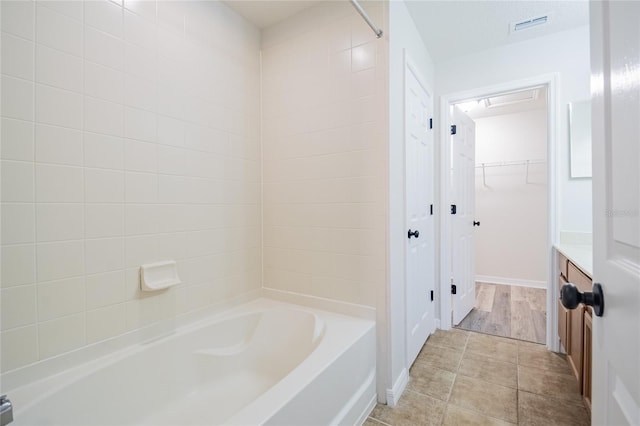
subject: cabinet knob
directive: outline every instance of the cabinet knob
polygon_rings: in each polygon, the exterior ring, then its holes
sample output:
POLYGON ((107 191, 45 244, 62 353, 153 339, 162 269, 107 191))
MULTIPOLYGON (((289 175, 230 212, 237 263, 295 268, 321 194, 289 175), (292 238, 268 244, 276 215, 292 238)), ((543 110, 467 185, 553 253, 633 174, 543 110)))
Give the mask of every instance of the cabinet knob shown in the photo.
POLYGON ((413 231, 410 229, 409 229, 408 233, 408 237, 410 240, 412 236, 416 238, 419 238, 419 231, 417 230, 413 231))
POLYGON ((564 307, 568 309, 574 309, 581 303, 593 307, 596 316, 602 316, 604 311, 604 296, 602 286, 598 283, 593 284, 592 292, 580 292, 571 282, 562 286, 560 293, 560 299, 564 307))

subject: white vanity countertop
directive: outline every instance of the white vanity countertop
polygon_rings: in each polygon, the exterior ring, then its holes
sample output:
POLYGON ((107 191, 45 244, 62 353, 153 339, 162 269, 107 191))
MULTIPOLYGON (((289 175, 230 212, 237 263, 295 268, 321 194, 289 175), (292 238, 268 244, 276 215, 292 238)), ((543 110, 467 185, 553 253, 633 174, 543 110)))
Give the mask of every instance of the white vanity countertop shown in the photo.
POLYGON ((557 250, 565 256, 583 272, 593 279, 593 253, 592 245, 560 243, 556 245, 557 250))

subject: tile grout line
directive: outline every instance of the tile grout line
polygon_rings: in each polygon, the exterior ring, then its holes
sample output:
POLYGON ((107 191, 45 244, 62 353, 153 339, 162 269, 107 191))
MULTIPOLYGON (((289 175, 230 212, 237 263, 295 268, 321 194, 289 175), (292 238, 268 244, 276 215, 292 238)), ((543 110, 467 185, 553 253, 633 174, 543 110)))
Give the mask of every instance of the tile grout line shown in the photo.
POLYGON ((37 184, 38 175, 36 171, 36 160, 37 156, 36 147, 36 140, 37 114, 36 115, 38 97, 36 91, 36 86, 38 35, 38 4, 34 4, 33 11, 33 21, 34 25, 33 40, 33 52, 32 56, 33 64, 33 98, 33 110, 31 128, 32 126, 33 156, 33 193, 33 204, 34 222, 33 226, 34 234, 34 239, 33 243, 34 251, 34 282, 36 294, 35 300, 36 318, 35 328, 36 352, 36 359, 41 361, 41 347, 42 343, 40 337, 40 314, 41 308, 39 302, 39 291, 40 293, 38 270, 38 234, 37 217, 38 213, 37 184))
MULTIPOLYGON (((518 381, 517 377, 518 347, 517 341, 516 344, 516 388, 515 387, 516 395, 516 424, 519 424, 518 413, 518 381)), ((503 422, 512 423, 507 420, 492 416, 472 408, 466 407, 460 407, 473 412, 485 417, 498 420, 503 422)), ((468 342, 470 338, 472 333, 477 333, 481 335, 489 335, 481 332, 469 331, 467 339, 463 353, 463 358, 467 351, 468 342)), ((476 352, 471 351, 470 353, 479 355, 493 359, 492 357, 484 353, 476 352)), ((488 382, 498 386, 509 387, 502 385, 495 384, 497 383, 488 382)), ((492 336, 495 337, 501 338, 505 336, 492 336)), ((502 362, 508 362, 501 360, 496 360, 502 362)), ((456 379, 458 375, 456 372, 456 379)))
POLYGON ((520 412, 519 408, 520 404, 519 402, 520 390, 520 382, 519 378, 520 374, 520 345, 521 344, 517 343, 516 348, 516 424, 520 425, 520 412))
MULTIPOLYGON (((367 417, 367 419, 373 420, 374 422, 379 423, 386 426, 393 426, 390 424, 385 422, 374 417, 370 414, 367 417)), ((366 423, 366 420, 365 421, 366 423)))
POLYGON ((470 332, 467 331, 461 357, 455 372, 454 375, 454 379, 451 388, 448 393, 444 411, 441 420, 440 424, 443 425, 445 421, 448 410, 450 404, 452 404, 450 401, 453 390, 457 381, 460 367, 461 364, 467 349, 468 344, 470 336, 470 332))
MULTIPOLYGON (((534 368, 534 370, 539 370, 539 368, 522 365, 522 355, 534 351, 525 344, 517 343, 515 347, 516 351, 515 363, 516 373, 516 396, 515 400, 516 406, 515 421, 517 425, 524 421, 520 407, 520 394, 521 390, 520 377, 520 367, 525 368, 534 368)), ((461 363, 469 348, 469 343, 472 331, 467 334, 465 343, 462 350, 462 358, 458 364, 457 371, 454 373, 455 377, 454 382, 447 398, 447 402, 443 416, 439 424, 444 424, 448 412, 451 405, 473 412, 481 416, 504 421, 509 420, 497 418, 472 408, 458 405, 451 402, 451 397, 455 383, 460 373, 461 363)), ((582 404, 568 400, 567 401, 530 391, 522 390, 524 393, 553 400, 559 403, 568 403, 573 406, 585 407, 582 404)), ((553 374, 555 370, 548 370, 544 368, 540 370, 553 374)), ((438 344, 434 346, 440 347, 438 344)))

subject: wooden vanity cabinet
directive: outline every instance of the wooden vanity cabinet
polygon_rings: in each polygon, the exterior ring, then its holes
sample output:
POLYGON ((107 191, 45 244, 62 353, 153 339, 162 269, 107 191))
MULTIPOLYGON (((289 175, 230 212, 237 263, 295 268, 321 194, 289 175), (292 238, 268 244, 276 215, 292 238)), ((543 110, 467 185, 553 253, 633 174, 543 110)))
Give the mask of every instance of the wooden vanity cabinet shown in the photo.
MULTIPOLYGON (((568 310, 559 301, 558 308, 558 332, 561 343, 566 352, 568 363, 577 381, 587 407, 590 412, 591 402, 591 383, 592 308, 581 304, 576 309, 568 310)), ((592 280, 563 255, 558 252, 559 278, 559 289, 568 282, 572 283, 582 292, 590 292, 592 288, 592 280)))
POLYGON ((561 253, 558 253, 558 263, 559 273, 562 278, 566 281, 568 278, 568 266, 569 262, 567 258, 561 253))
POLYGON ((583 327, 584 315, 584 307, 580 304, 577 308, 569 311, 570 317, 569 323, 570 327, 568 331, 569 335, 569 343, 566 349, 567 353, 567 360, 572 371, 578 382, 579 389, 582 389, 583 358, 584 345, 583 336, 584 331, 583 327))
MULTIPOLYGON (((569 341, 570 337, 571 323, 571 315, 570 310, 564 307, 562 303, 558 297, 558 333, 561 344, 564 351, 568 353, 570 346, 569 341)), ((558 288, 561 288, 564 284, 568 284, 565 278, 561 276, 558 281, 558 288)))
MULTIPOLYGON (((563 306, 559 298, 558 299, 558 333, 562 347, 566 353, 569 348, 570 328, 571 330, 570 321, 570 311, 563 306)), ((568 266, 568 259, 560 253, 558 253, 558 267, 559 271, 558 288, 559 290, 565 284, 567 284, 568 266)))
POLYGON ((590 310, 585 310, 584 323, 583 353, 584 355, 583 359, 582 390, 583 398, 587 409, 591 414, 591 397, 592 375, 592 314, 590 310))

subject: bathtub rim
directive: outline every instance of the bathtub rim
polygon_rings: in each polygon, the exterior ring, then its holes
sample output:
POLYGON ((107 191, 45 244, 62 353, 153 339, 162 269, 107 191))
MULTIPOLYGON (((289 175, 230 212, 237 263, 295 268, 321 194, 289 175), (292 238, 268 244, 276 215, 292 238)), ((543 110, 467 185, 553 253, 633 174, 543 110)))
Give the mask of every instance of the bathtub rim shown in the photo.
POLYGON ((369 306, 269 288, 259 288, 211 305, 155 322, 114 337, 103 340, 51 357, 0 373, 0 391, 10 397, 22 388, 52 377, 76 367, 96 360, 108 355, 116 355, 124 350, 171 335, 178 329, 210 317, 222 315, 237 307, 258 299, 267 299, 358 318, 376 321, 376 309, 369 306))
MULTIPOLYGON (((199 318, 191 321, 183 321, 180 325, 172 320, 171 328, 137 343, 104 353, 97 357, 88 359, 69 366, 61 370, 11 389, 7 388, 3 389, 3 393, 7 393, 13 400, 16 414, 28 409, 43 399, 68 385, 116 362, 145 350, 153 345, 160 344, 183 333, 195 332, 199 329, 239 317, 274 309, 284 309, 301 311, 316 316, 316 324, 323 322, 322 315, 359 319, 372 322, 369 328, 375 328, 375 321, 357 316, 316 308, 311 306, 293 303, 268 297, 253 297, 248 300, 235 303, 232 306, 202 313, 199 318)), ((66 365, 81 357, 73 356, 62 360, 62 365, 66 365)), ((322 324, 323 334, 325 334, 326 325, 322 324)), ((85 352, 81 355, 87 356, 86 352, 81 349, 77 352, 85 352)), ((325 362, 321 370, 331 363, 325 362)), ((330 362, 338 358, 338 353, 330 362)), ((36 374, 32 371, 27 371, 31 375, 36 374)), ((320 342, 325 338, 321 335, 320 342)), ((308 379, 312 380, 315 376, 308 379)))
MULTIPOLYGON (((272 393, 281 392, 290 398, 285 400, 279 399, 275 405, 271 395, 261 395, 249 405, 233 415, 227 420, 229 425, 242 425, 251 424, 246 422, 248 412, 251 419, 259 412, 259 418, 268 421, 282 409, 310 384, 321 376, 357 344, 362 344, 367 338, 372 339, 374 343, 373 360, 365 383, 360 384, 358 391, 363 393, 354 394, 350 401, 345 401, 345 407, 334 417, 334 421, 341 420, 337 418, 353 412, 353 408, 357 409, 358 401, 366 406, 363 413, 354 413, 364 421, 377 402, 376 385, 376 369, 377 355, 375 351, 376 331, 375 321, 363 319, 367 323, 359 325, 360 330, 349 335, 348 345, 339 345, 339 350, 332 352, 333 342, 327 342, 331 356, 325 357, 322 353, 315 351, 310 354, 305 365, 296 367, 293 371, 270 389, 272 393), (373 393, 369 401, 363 401, 368 386, 373 393), (314 358, 320 358, 321 364, 314 363, 314 358)), ((335 338, 342 330, 331 330, 338 325, 334 323, 346 320, 362 319, 326 311, 332 315, 328 318, 323 318, 326 322, 325 326, 328 330, 329 338, 335 338)))

